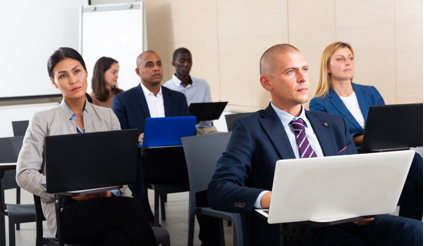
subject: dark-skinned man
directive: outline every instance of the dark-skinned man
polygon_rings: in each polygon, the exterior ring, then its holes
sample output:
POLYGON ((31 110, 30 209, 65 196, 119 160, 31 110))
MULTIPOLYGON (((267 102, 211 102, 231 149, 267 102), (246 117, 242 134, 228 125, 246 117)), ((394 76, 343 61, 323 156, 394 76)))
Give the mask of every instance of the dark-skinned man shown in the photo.
MULTIPOLYGON (((184 48, 179 48, 174 51, 172 64, 175 68, 175 72, 171 80, 167 81, 164 86, 172 90, 181 92, 186 96, 188 105, 195 103, 212 102, 210 87, 206 80, 190 76, 190 73, 193 62, 191 53, 188 49, 184 48)), ((217 132, 217 128, 212 125, 212 121, 204 121, 196 124, 197 135, 201 135, 215 133, 217 132)))
MULTIPOLYGON (((149 50, 139 55, 137 59, 137 67, 135 71, 140 78, 140 84, 116 96, 113 101, 112 108, 119 120, 122 129, 128 129, 137 128, 139 133, 139 142, 143 143, 145 118, 152 117, 189 116, 189 112, 186 97, 182 93, 171 90, 160 85, 163 75, 162 61, 156 52, 149 50)), ((149 176, 150 179, 155 181, 160 184, 175 184, 188 185, 188 178, 187 169, 177 165, 169 165, 165 167, 157 167, 158 170, 153 172, 153 177, 149 176)), ((197 217, 200 227, 199 234, 199 238, 204 246, 213 245, 219 245, 220 231, 219 226, 220 220, 202 215, 197 217)), ((141 163, 138 163, 137 179, 135 184, 129 186, 133 193, 133 196, 149 207, 147 196, 147 190, 143 185, 141 167, 141 163)), ((207 203, 207 197, 206 192, 196 193, 196 206, 205 206, 207 203)))

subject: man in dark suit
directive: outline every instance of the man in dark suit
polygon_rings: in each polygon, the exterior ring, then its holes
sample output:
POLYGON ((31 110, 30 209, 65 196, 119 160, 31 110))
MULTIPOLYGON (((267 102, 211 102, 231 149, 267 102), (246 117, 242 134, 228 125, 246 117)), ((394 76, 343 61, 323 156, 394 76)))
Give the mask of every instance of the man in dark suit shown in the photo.
MULTIPOLYGON (((288 44, 280 44, 272 47, 263 54, 260 61, 261 85, 271 93, 272 101, 268 107, 251 115, 237 119, 234 123, 232 136, 228 144, 226 151, 218 161, 216 169, 208 189, 208 199, 212 208, 232 212, 248 212, 255 208, 269 208, 276 160, 282 159, 301 158, 339 155, 356 154, 356 149, 349 132, 347 124, 343 117, 325 113, 311 112, 305 110, 302 104, 308 102, 308 91, 309 85, 308 66, 299 50, 288 44)), ((381 215, 374 218, 329 227, 307 226, 299 241, 304 245, 422 245, 422 222, 415 220, 387 215, 381 215)), ((279 225, 270 225, 255 215, 254 220, 254 245, 280 245, 279 225)))
MULTIPOLYGON (((163 74, 162 62, 160 58, 154 51, 148 50, 138 56, 136 72, 141 79, 141 83, 135 87, 116 96, 113 101, 112 108, 119 120, 122 129, 126 129, 137 128, 139 133, 139 142, 143 143, 145 118, 152 117, 189 116, 190 114, 185 95, 162 86, 161 85, 163 74)), ((152 169, 149 168, 149 178, 154 179, 156 183, 167 184, 165 183, 188 185, 188 175, 185 162, 181 163, 177 163, 173 162, 172 165, 161 166, 158 164, 167 164, 168 162, 163 163, 159 159, 177 155, 184 154, 180 151, 170 150, 165 154, 161 153, 157 155, 158 165, 153 165, 152 169)), ((219 245, 219 224, 220 220, 206 216, 198 216, 200 228, 199 237, 203 244, 201 245, 219 245)), ((133 196, 149 207, 147 196, 147 191, 142 182, 141 163, 138 163, 138 167, 136 183, 128 186, 133 191, 133 196)), ((197 202, 198 206, 208 202, 205 194, 195 194, 198 195, 197 202)))

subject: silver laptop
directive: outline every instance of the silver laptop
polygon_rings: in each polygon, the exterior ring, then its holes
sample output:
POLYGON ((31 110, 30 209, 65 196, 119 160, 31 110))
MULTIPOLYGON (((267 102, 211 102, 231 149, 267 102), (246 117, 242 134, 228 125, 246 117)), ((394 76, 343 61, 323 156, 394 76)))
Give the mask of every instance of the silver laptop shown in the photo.
POLYGON ((414 154, 413 150, 400 151, 353 155, 333 156, 329 157, 281 160, 277 161, 276 166, 270 206, 269 210, 259 209, 255 211, 267 218, 269 224, 307 221, 318 222, 326 222, 370 215, 393 213, 395 210, 409 170, 414 154))

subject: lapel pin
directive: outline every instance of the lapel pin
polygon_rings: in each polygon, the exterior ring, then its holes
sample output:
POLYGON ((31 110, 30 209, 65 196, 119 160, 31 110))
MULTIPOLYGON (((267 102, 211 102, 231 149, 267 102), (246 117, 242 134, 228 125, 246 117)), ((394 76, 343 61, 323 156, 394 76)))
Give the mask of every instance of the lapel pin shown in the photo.
POLYGON ((328 123, 326 121, 323 125, 325 126, 323 127, 327 127, 328 125, 328 123))

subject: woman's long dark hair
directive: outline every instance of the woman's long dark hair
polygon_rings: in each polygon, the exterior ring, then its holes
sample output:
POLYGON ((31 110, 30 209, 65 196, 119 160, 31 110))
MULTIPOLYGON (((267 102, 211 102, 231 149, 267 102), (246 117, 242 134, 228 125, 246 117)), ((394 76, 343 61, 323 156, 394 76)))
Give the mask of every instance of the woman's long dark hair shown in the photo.
MULTIPOLYGON (((107 88, 106 87, 106 82, 104 78, 104 75, 107 70, 111 68, 111 67, 114 63, 118 63, 119 62, 114 59, 109 57, 101 57, 96 63, 93 70, 92 85, 91 83, 92 89, 97 99, 101 101, 105 101, 110 97, 109 92, 107 88)), ((111 90, 112 94, 116 95, 124 91, 116 86, 114 86, 111 90)))
POLYGON ((77 51, 72 48, 66 47, 62 47, 58 49, 49 57, 47 65, 48 73, 50 78, 54 79, 53 71, 55 66, 61 61, 66 59, 69 58, 79 61, 86 72, 86 66, 84 61, 82 57, 77 51))

